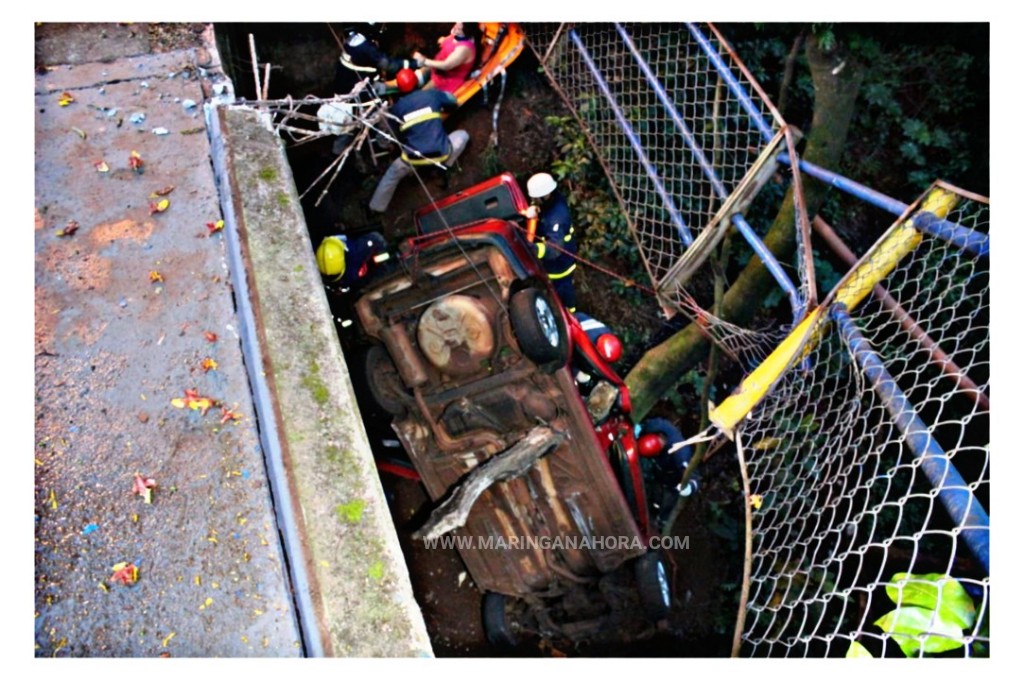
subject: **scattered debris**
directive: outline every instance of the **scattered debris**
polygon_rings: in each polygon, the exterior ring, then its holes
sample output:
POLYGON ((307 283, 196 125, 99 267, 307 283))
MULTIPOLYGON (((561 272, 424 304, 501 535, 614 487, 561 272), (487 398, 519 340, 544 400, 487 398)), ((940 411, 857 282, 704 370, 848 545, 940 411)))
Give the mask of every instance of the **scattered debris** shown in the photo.
POLYGON ((204 332, 204 336, 207 341, 211 343, 215 343, 219 337, 215 333, 208 331, 204 332))
POLYGON ((152 133, 159 136, 168 135, 170 131, 166 128, 162 127, 152 128, 152 133))
POLYGON ((150 198, 154 198, 166 196, 175 190, 175 185, 169 185, 164 187, 153 192, 150 196, 150 198))
POLYGON ((133 484, 132 493, 138 495, 142 496, 146 504, 151 504, 152 500, 152 491, 156 486, 155 480, 151 478, 145 478, 138 473, 135 473, 133 484))
POLYGON ((160 272, 154 270, 149 273, 149 280, 154 283, 160 282, 164 282, 164 278, 160 272))
POLYGON ((138 174, 142 174, 144 171, 144 162, 140 154, 136 150, 132 150, 130 154, 129 163, 130 167, 138 174))
POLYGON ((157 213, 161 213, 167 210, 171 202, 165 198, 155 203, 151 202, 149 206, 149 210, 151 215, 157 213))
POLYGON ((216 370, 218 366, 217 362, 213 359, 209 357, 203 359, 201 363, 201 367, 205 373, 211 370, 216 370))
POLYGON ((114 573, 110 578, 111 582, 129 586, 134 585, 138 580, 139 571, 137 566, 132 563, 125 562, 121 562, 113 565, 112 569, 114 573))
POLYGON ((215 222, 209 222, 205 224, 211 236, 216 232, 223 230, 224 226, 224 220, 220 219, 215 222))
POLYGON ((63 107, 67 106, 75 101, 74 97, 70 93, 65 91, 61 93, 60 98, 59 96, 58 104, 63 107))
POLYGON ((90 534, 98 530, 98 524, 94 523, 91 523, 86 525, 81 532, 84 536, 90 534))
POLYGON ((64 228, 56 232, 56 236, 60 237, 64 237, 73 235, 78 229, 80 225, 77 221, 72 219, 68 221, 64 228))
POLYGON ((72 127, 71 130, 77 134, 83 140, 87 138, 87 133, 79 128, 75 127, 72 127))
POLYGON ((228 422, 232 422, 237 423, 242 419, 242 415, 229 409, 226 407, 221 407, 221 417, 220 424, 224 424, 228 422))
POLYGON ((146 114, 142 112, 137 112, 132 114, 129 118, 130 122, 134 124, 140 124, 145 121, 146 114))
POLYGON ((103 173, 109 172, 109 167, 103 159, 98 161, 94 162, 94 166, 98 172, 103 173))
POLYGON ((178 408, 189 408, 193 410, 199 410, 201 415, 205 415, 207 411, 218 403, 216 400, 200 396, 196 390, 186 389, 184 398, 176 398, 171 400, 172 405, 178 408))

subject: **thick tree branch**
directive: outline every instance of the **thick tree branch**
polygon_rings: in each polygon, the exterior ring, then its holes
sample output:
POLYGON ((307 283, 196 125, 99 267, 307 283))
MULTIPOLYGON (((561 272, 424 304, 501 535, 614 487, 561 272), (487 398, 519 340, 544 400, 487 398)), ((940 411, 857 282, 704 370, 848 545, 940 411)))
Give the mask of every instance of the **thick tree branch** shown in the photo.
POLYGON ((447 500, 433 510, 427 522, 412 535, 414 539, 432 540, 465 525, 469 513, 477 499, 496 482, 506 481, 522 476, 544 455, 558 447, 565 440, 566 434, 544 426, 534 427, 521 441, 506 450, 494 456, 474 469, 460 481, 447 500))

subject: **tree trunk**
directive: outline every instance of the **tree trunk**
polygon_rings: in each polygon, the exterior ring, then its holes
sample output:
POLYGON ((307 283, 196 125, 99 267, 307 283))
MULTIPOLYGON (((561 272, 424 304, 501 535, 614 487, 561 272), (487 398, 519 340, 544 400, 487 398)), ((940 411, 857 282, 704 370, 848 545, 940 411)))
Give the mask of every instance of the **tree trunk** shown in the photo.
MULTIPOLYGON (((838 168, 862 78, 861 68, 838 50, 826 54, 818 46, 816 40, 810 39, 804 42, 814 86, 815 100, 812 125, 802 158, 825 168, 838 168)), ((707 341, 696 325, 692 323, 664 342, 648 351, 625 378, 631 392, 634 418, 639 419, 646 415, 659 399, 707 354, 707 341)), ((745 326, 753 317, 774 280, 758 258, 754 257, 726 293, 722 305, 722 319, 745 326)), ((779 260, 788 261, 795 249, 796 223, 792 192, 790 188, 764 241, 766 245, 779 260)), ((824 200, 829 186, 805 176, 804 193, 809 217, 813 217, 824 200)))

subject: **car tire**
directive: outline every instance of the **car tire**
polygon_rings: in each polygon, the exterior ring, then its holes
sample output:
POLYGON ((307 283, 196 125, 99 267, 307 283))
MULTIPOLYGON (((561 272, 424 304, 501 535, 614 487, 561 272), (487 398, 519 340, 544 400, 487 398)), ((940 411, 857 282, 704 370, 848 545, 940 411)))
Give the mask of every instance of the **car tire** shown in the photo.
POLYGON ((634 561, 635 576, 642 609, 644 614, 648 620, 655 623, 665 619, 668 615, 671 607, 672 593, 668 567, 662 553, 656 550, 651 550, 634 561))
POLYGON ((362 355, 361 362, 361 370, 371 399, 381 410, 393 416, 399 417, 405 415, 407 411, 406 405, 402 398, 405 394, 404 385, 396 367, 384 346, 379 344, 372 344, 362 355))
POLYGON ((550 299, 549 295, 534 288, 526 288, 512 295, 509 307, 510 319, 513 331, 523 353, 527 358, 551 372, 564 365, 568 358, 568 336, 559 306, 550 299))
POLYGON ((517 629, 509 612, 510 598, 502 594, 494 592, 486 592, 482 600, 482 619, 485 636, 491 646, 498 649, 509 650, 514 648, 518 645, 519 639, 517 629))

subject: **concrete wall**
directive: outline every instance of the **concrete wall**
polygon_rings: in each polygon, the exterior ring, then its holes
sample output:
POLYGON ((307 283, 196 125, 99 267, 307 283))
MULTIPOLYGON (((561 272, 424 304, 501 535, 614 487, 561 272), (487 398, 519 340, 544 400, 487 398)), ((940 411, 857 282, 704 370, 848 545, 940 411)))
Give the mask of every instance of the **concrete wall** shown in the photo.
POLYGON ((209 111, 214 163, 229 237, 233 243, 232 271, 242 324, 246 355, 280 520, 296 532, 285 538, 308 654, 334 656, 431 656, 431 648, 375 467, 320 277, 292 175, 280 139, 270 128, 265 114, 249 108, 220 105, 209 111))

